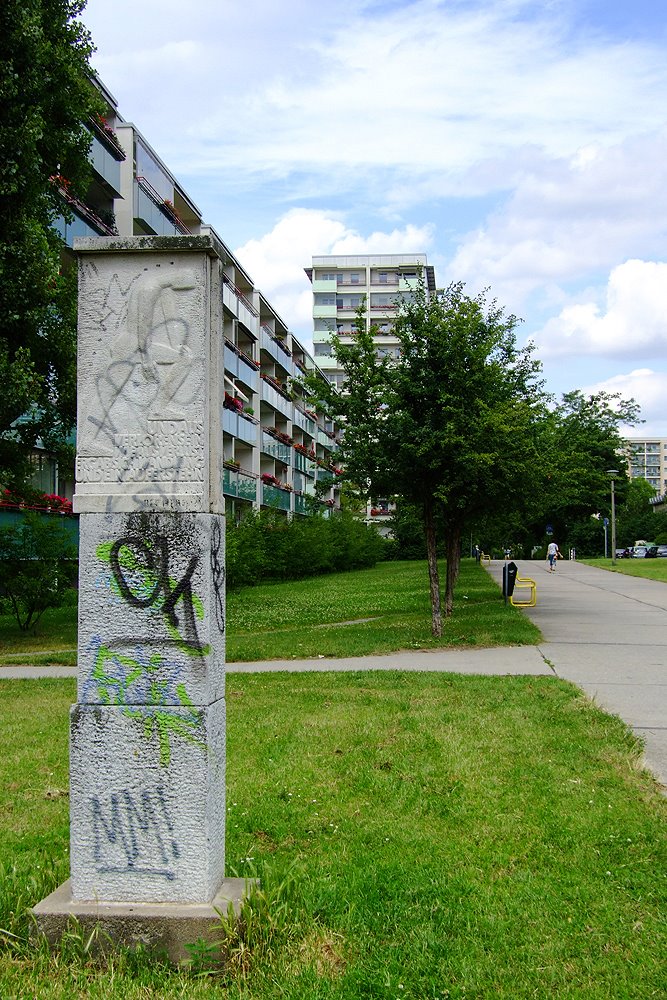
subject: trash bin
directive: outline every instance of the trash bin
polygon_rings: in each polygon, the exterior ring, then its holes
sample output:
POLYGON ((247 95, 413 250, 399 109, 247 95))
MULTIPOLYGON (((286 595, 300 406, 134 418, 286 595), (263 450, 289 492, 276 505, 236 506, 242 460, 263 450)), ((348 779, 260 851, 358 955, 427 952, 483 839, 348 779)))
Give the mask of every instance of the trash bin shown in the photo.
POLYGON ((512 561, 503 564, 503 595, 505 599, 512 596, 515 586, 518 569, 517 565, 512 561))

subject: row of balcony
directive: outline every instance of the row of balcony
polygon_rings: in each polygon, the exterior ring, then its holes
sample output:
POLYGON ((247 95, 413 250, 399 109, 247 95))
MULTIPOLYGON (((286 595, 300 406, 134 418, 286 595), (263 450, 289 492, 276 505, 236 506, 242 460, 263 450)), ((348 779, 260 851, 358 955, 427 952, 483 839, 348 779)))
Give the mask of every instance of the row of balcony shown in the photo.
MULTIPOLYGON (((259 347, 285 372, 287 377, 299 379, 309 371, 300 360, 293 358, 290 350, 263 325, 259 332, 259 347)), ((259 369, 258 362, 243 353, 229 338, 225 345, 225 367, 230 374, 239 376, 256 391, 256 377, 251 373, 259 369)), ((252 334, 257 325, 256 318, 250 315, 247 302, 237 296, 228 282, 223 287, 223 302, 234 316, 240 320, 252 334)))
POLYGON ((418 286, 418 279, 414 276, 405 276, 394 274, 387 274, 384 278, 377 274, 372 273, 368 282, 363 275, 363 280, 341 280, 340 274, 333 278, 314 278, 312 282, 313 292, 334 292, 342 287, 364 290, 368 288, 396 288, 401 291, 415 290, 418 286))
MULTIPOLYGON (((265 453, 289 465, 293 465, 305 472, 312 472, 318 465, 313 459, 296 449, 292 445, 279 440, 261 428, 257 420, 247 415, 224 407, 222 413, 223 432, 245 443, 255 447, 259 444, 265 453)), ((333 443, 329 436, 319 429, 317 435, 317 443, 331 450, 333 443)), ((331 474, 328 469, 326 474, 331 474)))
MULTIPOLYGON (((255 504, 259 501, 262 506, 280 510, 287 513, 307 514, 309 512, 306 494, 264 482, 253 475, 242 470, 225 467, 223 471, 223 492, 226 497, 238 499, 255 504)), ((322 502, 321 506, 324 512, 331 509, 332 503, 322 502)))

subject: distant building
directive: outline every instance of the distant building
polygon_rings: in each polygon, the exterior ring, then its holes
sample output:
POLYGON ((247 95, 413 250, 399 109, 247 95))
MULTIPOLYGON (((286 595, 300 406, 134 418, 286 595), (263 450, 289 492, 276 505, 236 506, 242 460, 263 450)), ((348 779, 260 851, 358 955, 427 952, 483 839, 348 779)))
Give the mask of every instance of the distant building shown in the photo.
POLYGON ((400 298, 405 298, 414 293, 421 272, 428 293, 435 292, 434 268, 428 265, 426 255, 421 253, 405 254, 349 255, 313 256, 312 267, 305 269, 313 288, 313 336, 315 361, 331 381, 340 386, 344 380, 343 372, 338 368, 332 353, 331 338, 333 331, 342 337, 353 336, 358 308, 366 302, 366 326, 376 325, 378 329, 375 339, 378 356, 399 356, 399 342, 393 334, 393 325, 400 298))
POLYGON ((628 473, 631 479, 644 478, 655 490, 658 496, 667 492, 667 438, 651 437, 632 437, 624 438, 624 451, 627 461, 628 473))
MULTIPOLYGON (((358 308, 364 304, 366 331, 373 326, 377 328, 374 340, 378 357, 400 357, 400 344, 392 329, 400 302, 414 295, 421 276, 428 296, 436 291, 434 267, 428 265, 426 253, 346 255, 313 256, 312 267, 305 269, 313 288, 313 340, 315 361, 330 381, 340 388, 346 380, 343 371, 338 367, 332 352, 331 337, 334 332, 343 339, 352 338, 356 329, 358 308)), ((391 537, 391 521, 396 506, 391 498, 375 498, 367 504, 366 522, 375 526, 381 535, 391 537)))

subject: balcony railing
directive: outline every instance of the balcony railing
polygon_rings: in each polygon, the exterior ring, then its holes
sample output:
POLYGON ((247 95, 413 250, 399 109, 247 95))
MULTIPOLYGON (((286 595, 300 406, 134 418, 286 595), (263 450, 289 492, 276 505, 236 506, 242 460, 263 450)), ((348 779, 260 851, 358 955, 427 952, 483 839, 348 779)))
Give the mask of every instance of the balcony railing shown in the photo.
POLYGON ((308 503, 305 495, 294 493, 294 513, 305 515, 309 513, 308 503))
POLYGON ((190 235, 190 231, 180 218, 177 213, 172 203, 167 199, 163 199, 161 196, 146 178, 142 176, 137 176, 136 180, 138 185, 157 207, 169 220, 173 224, 176 229, 184 235, 190 235))
POLYGON ((312 437, 314 437, 316 430, 316 422, 304 412, 299 406, 295 404, 293 415, 293 423, 312 437))
POLYGON ((259 380, 257 367, 235 348, 229 341, 225 341, 224 360, 225 370, 233 376, 242 379, 245 384, 250 387, 253 392, 257 392, 259 385, 259 380))
POLYGON ((285 511, 290 511, 291 507, 291 492, 269 484, 262 483, 262 503, 267 506, 285 511))
POLYGON ((262 324, 261 327, 262 331, 278 346, 281 351, 289 357, 292 358, 292 353, 280 338, 276 336, 274 332, 266 324, 262 324))
POLYGON ((248 310, 255 318, 259 318, 259 312, 246 297, 242 291, 236 286, 228 276, 223 273, 222 278, 224 283, 234 294, 237 298, 248 310))
POLYGON ((294 468, 298 471, 304 473, 305 475, 312 476, 315 465, 311 458, 296 450, 294 451, 293 460, 294 468))
POLYGON ((124 161, 126 158, 126 154, 113 130, 108 124, 105 119, 97 115, 91 115, 89 119, 89 124, 93 132, 117 161, 124 161))
POLYGON ((254 474, 229 466, 225 466, 223 470, 223 493, 227 496, 229 496, 255 503, 257 502, 257 478, 254 474))
POLYGON ((262 439, 261 444, 263 452, 280 461, 290 465, 291 459, 291 446, 278 440, 265 430, 262 433, 262 439))
POLYGON ((383 279, 377 274, 371 274, 370 282, 372 285, 386 287, 384 286, 395 287, 399 285, 399 275, 388 275, 383 279))
POLYGON ((54 175, 49 179, 57 188, 64 201, 75 210, 77 214, 101 234, 109 236, 114 236, 118 235, 116 227, 109 224, 100 218, 98 214, 84 202, 70 191, 69 186, 70 182, 64 177, 60 175, 54 175))
POLYGON ((241 440, 251 445, 255 445, 257 441, 258 427, 257 428, 258 421, 250 416, 235 412, 224 407, 222 411, 223 417, 223 431, 231 436, 241 440))

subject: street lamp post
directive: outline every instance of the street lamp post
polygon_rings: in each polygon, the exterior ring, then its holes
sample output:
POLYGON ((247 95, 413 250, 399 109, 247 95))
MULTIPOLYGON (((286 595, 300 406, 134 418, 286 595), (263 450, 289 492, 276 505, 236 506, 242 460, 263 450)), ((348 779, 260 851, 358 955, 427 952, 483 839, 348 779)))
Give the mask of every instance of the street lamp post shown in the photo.
POLYGON ((610 469, 606 471, 611 481, 611 551, 612 567, 616 562, 616 533, 615 510, 615 478, 619 475, 619 471, 615 469, 610 469))

